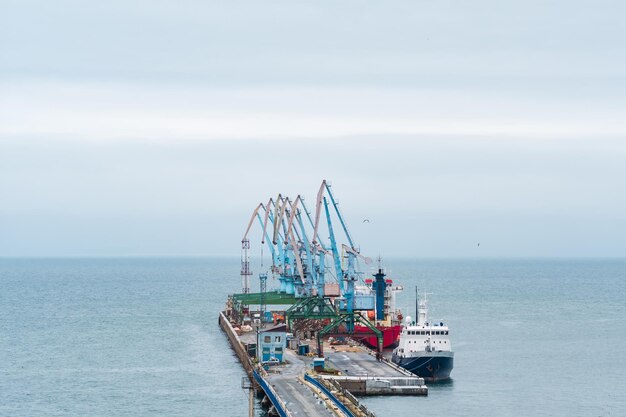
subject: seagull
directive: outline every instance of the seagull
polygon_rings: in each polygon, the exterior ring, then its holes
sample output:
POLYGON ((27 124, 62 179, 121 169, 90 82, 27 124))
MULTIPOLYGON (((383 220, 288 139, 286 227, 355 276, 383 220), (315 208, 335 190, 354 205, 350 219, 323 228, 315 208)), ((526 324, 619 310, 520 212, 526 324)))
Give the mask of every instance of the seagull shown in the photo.
POLYGON ((367 222, 368 223, 371 221, 368 219, 364 219, 363 222, 363 223, 367 222))
POLYGON ((480 243, 478 243, 477 245, 479 248, 480 244, 480 243))

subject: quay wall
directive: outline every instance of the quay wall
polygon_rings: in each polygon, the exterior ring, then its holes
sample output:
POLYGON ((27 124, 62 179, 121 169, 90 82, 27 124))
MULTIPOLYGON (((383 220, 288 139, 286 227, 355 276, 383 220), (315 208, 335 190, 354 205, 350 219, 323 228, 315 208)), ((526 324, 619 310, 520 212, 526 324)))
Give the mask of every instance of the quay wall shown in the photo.
POLYGON ((292 415, 288 410, 286 406, 276 393, 269 383, 263 377, 260 373, 256 371, 250 358, 233 327, 228 319, 223 312, 220 312, 218 322, 221 328, 226 334, 230 342, 232 347, 252 382, 257 384, 263 391, 273 404, 280 417, 291 417, 292 415))
POLYGON ((415 376, 411 377, 394 376, 384 377, 339 376, 332 375, 318 375, 318 379, 325 381, 330 381, 353 394, 362 395, 428 395, 428 389, 423 379, 415 376))
POLYGON ((219 324, 222 329, 226 334, 230 342, 232 347, 239 359, 243 366, 251 381, 253 380, 253 374, 252 376, 253 368, 252 362, 251 360, 230 322, 223 312, 220 312, 218 320, 219 324))
POLYGON ((328 383, 332 387, 333 387, 344 396, 344 398, 352 404, 352 406, 357 408, 360 417, 375 417, 377 416, 364 405, 348 390, 340 385, 338 382, 331 379, 317 379, 321 384, 328 383))

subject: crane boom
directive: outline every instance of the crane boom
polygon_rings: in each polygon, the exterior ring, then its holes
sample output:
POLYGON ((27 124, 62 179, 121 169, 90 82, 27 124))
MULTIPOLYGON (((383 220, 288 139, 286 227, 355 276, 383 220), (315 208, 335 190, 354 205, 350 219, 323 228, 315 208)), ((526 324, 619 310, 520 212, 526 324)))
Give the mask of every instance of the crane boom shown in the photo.
POLYGON ((298 195, 292 204, 287 197, 286 202, 289 203, 291 212, 288 221, 287 230, 291 230, 291 229, 293 225, 293 221, 295 217, 297 212, 297 208, 300 201, 300 195, 298 195))
MULTIPOLYGON (((276 203, 276 210, 277 216, 275 217, 274 224, 273 244, 277 244, 277 237, 279 230, 279 228, 282 223, 286 205, 286 203, 279 193, 276 203)), ((284 237, 287 238, 287 236, 284 237)))
POLYGON ((265 211, 265 214, 264 219, 262 225, 263 228, 262 241, 261 243, 264 244, 266 235, 269 241, 269 236, 267 236, 267 224, 273 201, 271 197, 268 201, 265 211))
POLYGON ((313 244, 315 245, 317 244, 318 230, 321 211, 321 208, 324 191, 326 184, 326 180, 323 180, 321 185, 318 191, 316 202, 315 220, 314 229, 313 240, 313 244))
POLYGON ((356 248, 343 217, 338 206, 338 204, 334 198, 329 185, 325 182, 326 186, 326 190, 327 190, 331 200, 341 224, 345 234, 349 242, 352 249, 356 250, 356 248))
POLYGON ((303 209, 304 210, 306 214, 310 224, 314 231, 314 233, 312 243, 315 247, 317 243, 320 243, 321 239, 319 238, 319 234, 316 232, 314 223, 311 217, 311 213, 307 208, 305 204, 304 198, 301 198, 301 202, 303 209))
MULTIPOLYGON (((277 262, 276 253, 274 246, 271 242, 268 235, 266 230, 264 230, 263 233, 263 238, 261 242, 263 244, 264 244, 266 239, 267 239, 267 243, 271 253, 272 257, 272 262, 275 267, 276 265, 276 260, 277 262)), ((263 221, 259 212, 256 217, 257 217, 261 226, 262 228, 263 226, 263 221)), ((267 214, 266 216, 267 219, 267 214)), ((267 209, 266 212, 267 213, 267 209)))
POLYGON ((242 241, 246 240, 249 232, 254 221, 254 219, 258 213, 260 209, 264 207, 262 203, 258 203, 260 204, 255 208, 251 217, 247 228, 242 239, 242 241))
POLYGON ((339 283, 340 291, 343 295, 344 290, 343 281, 343 272, 341 266, 341 262, 340 257, 337 246, 328 208, 328 202, 324 196, 323 201, 325 210, 327 218, 327 222, 329 231, 331 246, 338 283, 339 283))
POLYGON ((293 246, 294 256, 299 274, 302 283, 304 284, 305 282, 304 273, 302 263, 300 257, 298 253, 298 248, 297 243, 294 238, 293 230, 289 230, 288 237, 289 235, 291 245, 293 246))

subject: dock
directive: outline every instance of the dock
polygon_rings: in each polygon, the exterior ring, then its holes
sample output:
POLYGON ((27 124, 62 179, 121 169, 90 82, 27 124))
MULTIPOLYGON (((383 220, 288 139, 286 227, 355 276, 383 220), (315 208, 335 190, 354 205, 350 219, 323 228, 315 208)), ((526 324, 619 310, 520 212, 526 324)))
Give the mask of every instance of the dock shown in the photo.
POLYGON ((257 365, 247 349, 256 339, 256 332, 237 332, 225 312, 219 314, 219 325, 226 334, 249 379, 264 397, 262 403, 268 404, 270 414, 286 417, 313 416, 375 417, 374 413, 369 410, 359 402, 355 395, 427 395, 428 390, 422 379, 385 360, 380 361, 376 359, 375 353, 366 348, 354 345, 348 346, 329 346, 325 347, 327 367, 334 370, 334 374, 313 371, 313 357, 300 355, 292 349, 285 349, 283 364, 267 367, 257 365))
POLYGON ((358 395, 427 395, 428 389, 424 383, 424 379, 413 374, 385 359, 381 361, 377 360, 373 351, 361 346, 355 346, 346 350, 341 348, 325 350, 326 359, 331 367, 340 371, 342 375, 324 375, 319 378, 333 380, 353 394, 358 395))
POLYGON ((373 413, 359 402, 357 395, 402 395, 425 396, 429 393, 423 379, 384 359, 384 348, 397 342, 405 319, 395 300, 396 293, 404 289, 387 276, 380 257, 371 277, 366 277, 361 264, 370 265, 372 261, 353 240, 329 183, 324 179, 317 192, 314 211, 307 209, 304 198, 299 194, 294 198, 281 194, 257 205, 252 212, 241 240, 241 291, 229 295, 218 320, 248 375, 251 384, 241 386, 261 393, 270 415, 289 416, 323 416, 374 417, 373 413), (271 254, 271 265, 260 265, 258 292, 252 292, 251 281, 253 275, 250 261, 251 229, 257 223, 261 229, 261 245, 266 246, 271 254), (375 347, 375 352, 358 343, 360 339, 375 347), (268 280, 271 276, 273 288, 268 289, 268 280))

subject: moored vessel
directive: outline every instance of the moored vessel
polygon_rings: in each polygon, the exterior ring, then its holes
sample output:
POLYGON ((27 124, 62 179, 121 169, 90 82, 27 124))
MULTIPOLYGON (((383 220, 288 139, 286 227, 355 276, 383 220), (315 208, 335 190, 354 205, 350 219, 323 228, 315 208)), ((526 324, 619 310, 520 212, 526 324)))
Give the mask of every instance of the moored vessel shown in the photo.
POLYGON ((448 379, 453 368, 454 356, 451 346, 448 326, 442 322, 432 323, 428 321, 428 302, 425 296, 419 300, 417 308, 417 322, 412 322, 409 316, 406 320, 406 324, 401 332, 398 347, 394 349, 392 356, 393 362, 428 381, 436 381, 448 379))
MULTIPOLYGON (((402 328, 402 323, 403 317, 401 311, 396 308, 396 293, 402 292, 403 286, 393 286, 393 280, 387 278, 381 266, 379 264, 378 272, 374 275, 374 279, 366 279, 364 289, 356 288, 362 291, 366 291, 375 294, 376 305, 374 310, 367 311, 367 318, 370 323, 383 333, 383 348, 396 347, 402 328)), ((377 338, 371 336, 360 340, 374 349, 377 345, 377 338)), ((356 333, 362 333, 369 332, 369 328, 365 326, 355 325, 354 329, 356 333)))

